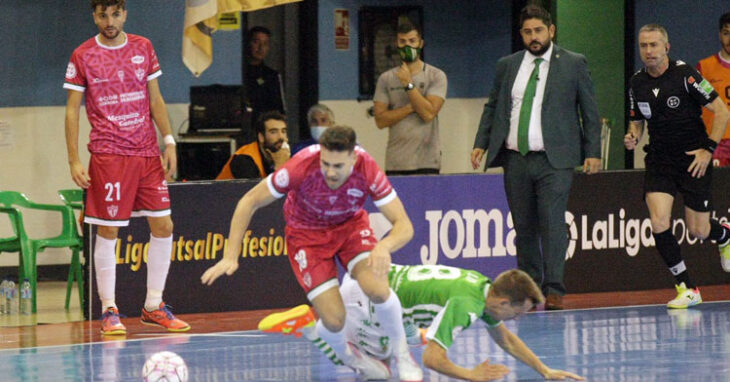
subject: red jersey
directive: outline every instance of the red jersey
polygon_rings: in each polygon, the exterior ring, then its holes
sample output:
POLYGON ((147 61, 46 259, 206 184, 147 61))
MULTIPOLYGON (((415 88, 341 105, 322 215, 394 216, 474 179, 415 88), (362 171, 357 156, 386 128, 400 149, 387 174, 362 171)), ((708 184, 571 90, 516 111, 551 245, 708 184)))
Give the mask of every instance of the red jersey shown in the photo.
MULTIPOLYGON (((700 73, 713 87, 717 91, 724 103, 730 107, 730 62, 724 60, 718 53, 702 60, 698 63, 697 68, 700 73)), ((703 108, 703 118, 708 134, 712 131, 714 113, 710 112, 707 108, 703 108)), ((730 139, 730 129, 727 129, 723 139, 730 139)))
POLYGON ((320 166, 320 145, 312 145, 303 150, 286 162, 284 166, 267 177, 266 181, 271 194, 280 199, 287 192, 288 194, 284 207, 284 217, 288 226, 301 229, 323 229, 339 225, 366 212, 362 208, 369 195, 377 206, 382 206, 396 198, 396 193, 384 173, 370 155, 359 147, 355 147, 356 160, 349 178, 338 188, 332 191, 326 182, 320 166))
POLYGON ((160 155, 156 134, 150 115, 150 103, 147 82, 156 78, 162 74, 156 54, 150 41, 141 36, 126 34, 126 42, 119 46, 111 47, 100 44, 97 36, 88 40, 74 50, 67 68, 64 88, 86 93, 85 99, 87 116, 92 127, 88 149, 92 153, 101 153, 147 157, 160 155))

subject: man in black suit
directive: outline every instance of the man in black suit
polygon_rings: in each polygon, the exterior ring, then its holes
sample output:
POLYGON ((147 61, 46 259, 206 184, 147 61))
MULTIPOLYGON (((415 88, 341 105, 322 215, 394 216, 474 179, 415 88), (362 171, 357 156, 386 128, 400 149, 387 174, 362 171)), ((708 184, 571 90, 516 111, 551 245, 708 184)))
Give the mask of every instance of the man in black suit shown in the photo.
POLYGON ((600 150, 600 124, 593 86, 584 56, 564 49, 552 43, 556 28, 548 11, 538 6, 528 5, 520 13, 520 31, 526 49, 500 59, 497 64, 495 80, 483 112, 471 156, 472 165, 476 169, 487 151, 486 166, 504 166, 505 191, 515 226, 518 267, 533 277, 547 297, 545 309, 563 309, 562 296, 567 292, 562 279, 568 239, 565 215, 574 168, 583 164, 583 171, 589 174, 597 173, 601 167, 600 150))

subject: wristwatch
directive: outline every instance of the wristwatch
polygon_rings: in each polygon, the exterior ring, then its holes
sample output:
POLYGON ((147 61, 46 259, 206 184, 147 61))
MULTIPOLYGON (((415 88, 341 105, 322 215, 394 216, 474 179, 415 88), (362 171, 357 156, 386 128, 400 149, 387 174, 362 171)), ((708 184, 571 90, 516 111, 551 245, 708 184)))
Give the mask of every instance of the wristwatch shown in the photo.
POLYGON ((404 88, 406 92, 407 92, 415 88, 415 85, 412 83, 408 83, 404 88))

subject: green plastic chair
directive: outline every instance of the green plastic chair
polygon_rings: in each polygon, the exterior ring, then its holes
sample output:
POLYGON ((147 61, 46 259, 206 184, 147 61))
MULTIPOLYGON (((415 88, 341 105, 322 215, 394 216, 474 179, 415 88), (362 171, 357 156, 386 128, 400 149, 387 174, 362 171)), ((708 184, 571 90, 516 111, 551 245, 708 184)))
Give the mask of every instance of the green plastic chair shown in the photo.
POLYGON ((22 193, 13 191, 0 191, 0 212, 8 215, 14 232, 14 236, 0 240, 0 252, 19 252, 19 280, 29 279, 32 290, 32 312, 36 314, 37 308, 36 300, 37 294, 37 281, 36 256, 38 252, 42 252, 47 248, 71 248, 76 258, 84 246, 79 236, 72 207, 64 205, 55 205, 35 203, 31 201, 22 193), (22 209, 29 209, 49 211, 54 211, 60 213, 62 218, 62 231, 58 236, 36 239, 31 239, 26 232, 23 220, 22 209))
MULTIPOLYGON (((65 310, 69 309, 70 298, 74 280, 77 282, 80 306, 83 306, 83 298, 84 294, 83 289, 83 276, 79 252, 80 251, 74 250, 72 255, 67 284, 67 290, 65 302, 65 310)), ((82 216, 83 214, 83 203, 84 191, 80 189, 65 189, 58 191, 59 196, 66 206, 79 211, 82 216)), ((83 245, 83 238, 78 229, 74 231, 83 245)))

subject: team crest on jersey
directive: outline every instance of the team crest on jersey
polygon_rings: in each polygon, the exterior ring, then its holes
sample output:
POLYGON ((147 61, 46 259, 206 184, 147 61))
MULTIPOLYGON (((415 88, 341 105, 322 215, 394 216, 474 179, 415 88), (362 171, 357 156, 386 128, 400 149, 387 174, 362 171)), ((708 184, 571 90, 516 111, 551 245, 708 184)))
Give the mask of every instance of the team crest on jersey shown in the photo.
POLYGON ((119 77, 120 82, 123 82, 124 80, 124 71, 120 70, 117 73, 118 79, 119 77))
POLYGON ((338 197, 336 196, 330 196, 329 198, 329 202, 330 204, 334 204, 337 201, 338 197))
POLYGON ((71 62, 70 61, 67 67, 66 75, 65 75, 67 79, 71 79, 75 77, 77 73, 75 65, 71 62))
POLYGON ((119 207, 116 205, 111 205, 107 206, 107 211, 110 217, 114 217, 117 215, 119 207))
POLYGON ((312 281, 311 276, 309 272, 305 272, 307 273, 304 273, 302 278, 303 280, 303 282, 308 288, 311 287, 312 281))
POLYGON ((302 249, 297 252, 294 257, 295 261, 297 261, 299 268, 300 272, 305 269, 306 269, 307 265, 306 252, 302 249))
POLYGON ((676 96, 672 96, 667 99, 667 106, 674 109, 675 108, 677 108, 680 104, 680 99, 676 96))
POLYGON ((138 55, 131 58, 131 62, 135 64, 142 64, 145 60, 144 56, 138 55))
POLYGON ((135 74, 137 78, 139 81, 143 81, 143 80, 145 76, 145 70, 140 68, 135 70, 135 74))
POLYGON ((286 188, 289 184, 289 176, 288 171, 285 167, 278 172, 277 173, 274 180, 276 185, 281 188, 286 188))

